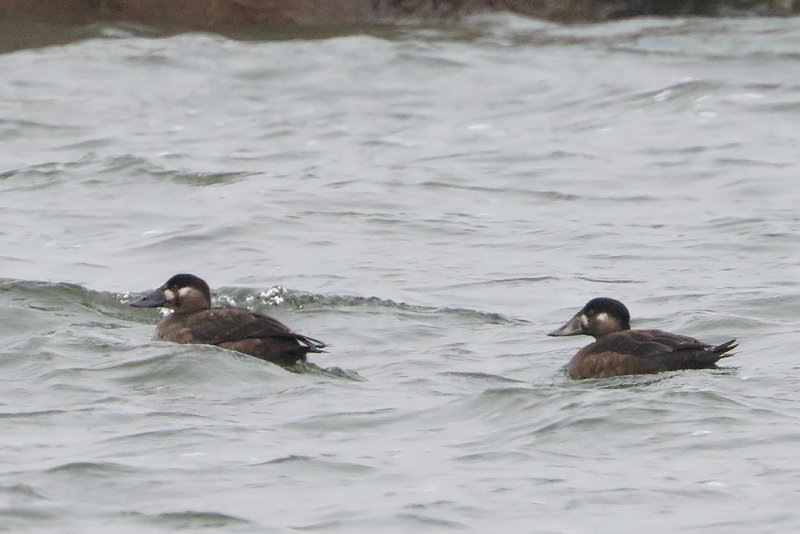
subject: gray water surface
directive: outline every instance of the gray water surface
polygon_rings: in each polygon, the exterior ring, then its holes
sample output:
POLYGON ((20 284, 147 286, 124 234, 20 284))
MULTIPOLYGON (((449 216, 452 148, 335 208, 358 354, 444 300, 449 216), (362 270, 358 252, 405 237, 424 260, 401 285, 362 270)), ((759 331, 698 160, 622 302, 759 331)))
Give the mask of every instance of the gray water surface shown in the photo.
POLYGON ((506 16, 296 36, 186 34, 169 36, 124 26, 81 29, 88 37, 49 47, 16 49, 0 56, 0 530, 19 532, 319 531, 324 532, 496 531, 557 533, 638 532, 791 532, 800 529, 798 334, 800 201, 800 23, 795 19, 639 19, 609 24, 562 26, 506 16), (149 341, 159 313, 128 307, 129 300, 179 272, 194 272, 212 284, 215 302, 250 306, 332 346, 307 366, 288 370, 223 349, 149 341), (639 327, 667 329, 717 343, 736 337, 741 348, 718 369, 580 381, 567 379, 562 367, 587 339, 545 337, 593 296, 624 300, 639 327))

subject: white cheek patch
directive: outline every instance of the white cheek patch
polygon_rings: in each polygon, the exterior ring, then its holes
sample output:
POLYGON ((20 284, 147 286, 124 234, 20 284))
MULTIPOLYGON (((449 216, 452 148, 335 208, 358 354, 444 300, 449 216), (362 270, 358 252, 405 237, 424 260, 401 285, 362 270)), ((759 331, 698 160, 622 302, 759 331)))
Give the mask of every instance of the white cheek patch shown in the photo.
POLYGON ((609 320, 610 319, 609 315, 605 312, 599 313, 601 314, 596 315, 595 320, 599 322, 604 322, 609 320))
POLYGON ((580 321, 581 327, 585 329, 589 327, 589 322, 588 317, 584 314, 583 313, 580 317, 580 321))
POLYGON ((178 293, 179 297, 184 298, 188 295, 193 291, 193 288, 187 287, 183 287, 178 290, 178 293))
POLYGON ((175 295, 173 291, 168 289, 167 289, 165 290, 164 291, 164 295, 167 302, 173 302, 175 299, 175 295))

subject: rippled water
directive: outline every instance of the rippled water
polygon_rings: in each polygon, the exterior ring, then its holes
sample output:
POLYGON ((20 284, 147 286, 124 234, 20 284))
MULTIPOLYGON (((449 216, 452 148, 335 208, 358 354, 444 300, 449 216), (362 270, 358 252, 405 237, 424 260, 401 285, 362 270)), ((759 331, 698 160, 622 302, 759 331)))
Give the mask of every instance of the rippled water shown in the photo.
POLYGON ((57 46, 13 50, 0 56, 0 381, 0 529, 17 532, 271 531, 392 532, 451 530, 534 532, 790 532, 800 527, 795 502, 799 491, 797 314, 800 309, 798 144, 800 134, 800 27, 795 19, 640 19, 610 24, 559 26, 511 17, 488 17, 431 25, 403 25, 298 35, 159 35, 128 26, 81 29, 88 38, 57 46), (150 342, 157 311, 129 308, 129 299, 183 270, 201 275, 215 288, 215 301, 250 306, 332 346, 305 368, 288 370, 219 348, 150 342), (714 343, 737 337, 742 347, 721 369, 583 381, 568 380, 562 366, 587 339, 545 337, 594 295, 616 296, 631 307, 635 325, 679 331, 714 343))

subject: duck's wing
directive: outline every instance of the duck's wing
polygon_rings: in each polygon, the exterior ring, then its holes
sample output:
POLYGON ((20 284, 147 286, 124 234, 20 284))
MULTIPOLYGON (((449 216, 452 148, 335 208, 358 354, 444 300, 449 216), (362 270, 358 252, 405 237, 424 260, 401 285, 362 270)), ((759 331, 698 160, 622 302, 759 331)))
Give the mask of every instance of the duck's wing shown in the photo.
POLYGON ((654 370, 668 370, 712 367, 719 359, 733 355, 728 353, 737 346, 734 340, 715 346, 700 341, 694 338, 657 330, 636 330, 617 333, 601 338, 595 345, 604 345, 606 347, 596 346, 594 351, 607 350, 632 355, 642 360, 644 365, 654 370))
POLYGON ((296 333, 274 318, 261 314, 255 313, 243 308, 211 308, 192 320, 191 332, 193 337, 198 342, 217 345, 222 343, 239 341, 245 339, 275 338, 284 339, 293 339, 306 348, 308 352, 324 352, 325 343, 310 337, 296 333))

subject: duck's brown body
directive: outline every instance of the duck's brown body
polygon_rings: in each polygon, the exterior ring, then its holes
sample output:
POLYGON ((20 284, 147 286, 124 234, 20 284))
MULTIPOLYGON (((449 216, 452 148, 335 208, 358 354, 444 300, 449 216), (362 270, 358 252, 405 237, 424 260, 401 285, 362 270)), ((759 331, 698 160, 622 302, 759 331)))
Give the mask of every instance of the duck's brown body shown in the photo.
POLYGON ((567 365, 567 374, 573 378, 598 378, 634 374, 644 374, 683 369, 713 368, 719 359, 729 356, 728 352, 736 347, 735 339, 713 347, 694 338, 657 330, 630 330, 630 314, 622 302, 606 298, 596 298, 591 301, 562 327, 548 335, 555 336, 565 336, 585 334, 595 337, 595 342, 579 350, 567 365))
POLYGON ((240 352, 281 365, 291 365, 299 361, 306 361, 307 352, 322 352, 320 343, 307 337, 293 332, 287 327, 273 318, 242 308, 225 307, 208 309, 186 314, 174 313, 163 320, 157 325, 155 337, 159 340, 181 343, 194 343, 209 344, 240 352))
POLYGON ((725 353, 733 348, 733 341, 717 346, 712 346, 690 337, 657 330, 627 330, 606 335, 578 351, 567 365, 567 372, 571 378, 601 378, 632 374, 644 374, 685 369, 712 368, 725 353))
POLYGON ((268 316, 237 307, 211 308, 210 290, 205 282, 194 275, 182 274, 173 276, 164 286, 131 304, 136 307, 168 307, 175 311, 156 326, 155 339, 179 343, 209 344, 240 352, 281 365, 287 366, 306 360, 306 354, 323 352, 325 344, 317 340, 294 332, 278 321, 268 316))

